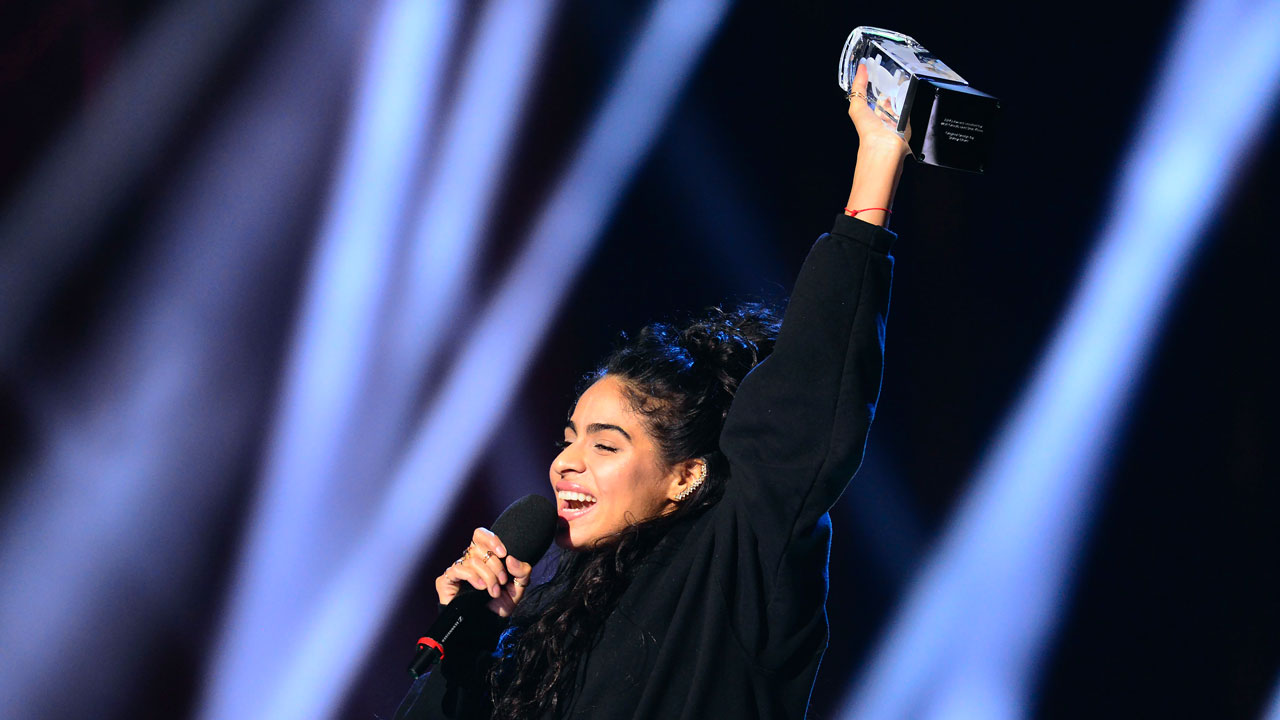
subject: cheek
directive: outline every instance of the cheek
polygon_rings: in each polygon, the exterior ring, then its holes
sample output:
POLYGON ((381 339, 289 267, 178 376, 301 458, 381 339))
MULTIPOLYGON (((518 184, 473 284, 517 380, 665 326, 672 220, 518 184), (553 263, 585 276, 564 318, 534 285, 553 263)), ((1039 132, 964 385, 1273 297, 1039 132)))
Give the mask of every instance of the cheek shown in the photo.
POLYGON ((597 476, 597 482, 601 492, 601 500, 608 502, 607 516, 613 519, 617 529, 626 524, 626 517, 629 513, 634 520, 643 520, 654 514, 657 506, 656 498, 658 494, 660 475, 646 463, 634 460, 611 468, 610 474, 597 476))
POLYGON ((594 479, 601 499, 606 499, 613 503, 621 502, 626 503, 635 493, 638 477, 636 470, 636 464, 631 458, 602 458, 593 469, 594 479))

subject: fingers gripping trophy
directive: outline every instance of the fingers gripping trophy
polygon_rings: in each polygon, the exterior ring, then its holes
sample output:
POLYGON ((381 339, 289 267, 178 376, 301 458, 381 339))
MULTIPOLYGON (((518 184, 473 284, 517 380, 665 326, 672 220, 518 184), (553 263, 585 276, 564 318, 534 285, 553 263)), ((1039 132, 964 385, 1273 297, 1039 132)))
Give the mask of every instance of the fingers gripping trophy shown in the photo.
POLYGON ((883 29, 861 26, 850 32, 840 57, 838 82, 849 98, 860 100, 907 142, 916 160, 922 163, 982 173, 988 164, 994 127, 1000 106, 996 98, 971 87, 965 79, 909 36, 883 29))

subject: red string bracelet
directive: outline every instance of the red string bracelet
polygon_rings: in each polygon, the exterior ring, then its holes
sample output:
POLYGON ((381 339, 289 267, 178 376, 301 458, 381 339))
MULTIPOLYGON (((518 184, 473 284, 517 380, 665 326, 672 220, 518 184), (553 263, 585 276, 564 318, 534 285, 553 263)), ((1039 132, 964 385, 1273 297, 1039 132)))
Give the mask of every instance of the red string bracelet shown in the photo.
POLYGON ((856 215, 862 212, 877 210, 883 211, 888 214, 892 214, 891 210, 887 208, 866 208, 858 210, 850 210, 847 206, 844 210, 844 215, 851 217, 856 217, 856 215))

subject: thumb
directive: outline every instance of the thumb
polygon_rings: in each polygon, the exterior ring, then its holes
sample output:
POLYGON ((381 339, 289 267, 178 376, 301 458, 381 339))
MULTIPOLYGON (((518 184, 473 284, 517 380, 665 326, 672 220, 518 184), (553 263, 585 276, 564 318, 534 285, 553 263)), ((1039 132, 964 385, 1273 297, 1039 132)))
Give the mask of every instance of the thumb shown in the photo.
POLYGON ((506 567, 510 575, 525 580, 531 575, 532 567, 529 563, 523 562, 510 555, 506 557, 506 567))

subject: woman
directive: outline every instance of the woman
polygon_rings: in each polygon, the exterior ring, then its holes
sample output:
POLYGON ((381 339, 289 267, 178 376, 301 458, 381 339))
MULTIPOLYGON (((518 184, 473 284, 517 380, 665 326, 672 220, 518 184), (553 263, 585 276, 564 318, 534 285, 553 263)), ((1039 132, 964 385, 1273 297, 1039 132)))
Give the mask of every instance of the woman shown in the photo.
POLYGON ((825 608, 830 509, 859 466, 879 391, 891 280, 893 234, 884 229, 908 147, 862 100, 867 74, 859 68, 848 108, 861 142, 847 210, 814 246, 800 271, 781 330, 768 312, 756 307, 712 315, 681 330, 653 325, 619 348, 589 380, 565 426, 562 449, 549 470, 561 523, 557 541, 565 550, 556 578, 526 595, 531 568, 507 552, 495 535, 478 528, 465 555, 435 581, 443 605, 465 584, 490 592, 493 624, 474 635, 466 652, 452 652, 438 672, 418 682, 396 717, 611 718, 803 717, 827 639, 825 608))

